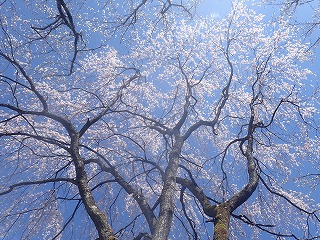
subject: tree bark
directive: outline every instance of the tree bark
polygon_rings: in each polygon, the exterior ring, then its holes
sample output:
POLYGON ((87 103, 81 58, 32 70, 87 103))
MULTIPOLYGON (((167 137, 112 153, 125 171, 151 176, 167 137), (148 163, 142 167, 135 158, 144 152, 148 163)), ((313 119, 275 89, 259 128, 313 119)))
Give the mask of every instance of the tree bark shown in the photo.
POLYGON ((231 213, 230 208, 229 206, 225 204, 222 204, 216 207, 216 216, 214 222, 214 240, 227 240, 229 235, 228 232, 230 219, 231 213))
POLYGON ((164 183, 162 191, 160 198, 160 210, 155 229, 155 232, 152 237, 152 240, 166 240, 169 234, 171 228, 174 210, 174 202, 173 198, 176 185, 176 178, 178 166, 179 165, 181 149, 183 144, 183 141, 180 135, 176 135, 175 139, 175 143, 169 155, 169 163, 167 169, 166 167, 164 183))
POLYGON ((117 238, 114 234, 112 229, 108 222, 106 214, 102 211, 98 207, 94 199, 90 188, 88 182, 88 178, 84 166, 84 162, 79 153, 79 134, 73 133, 71 136, 71 145, 70 150, 73 161, 75 165, 76 173, 76 179, 78 188, 82 201, 89 216, 93 222, 98 232, 99 237, 98 240, 117 240, 117 238))

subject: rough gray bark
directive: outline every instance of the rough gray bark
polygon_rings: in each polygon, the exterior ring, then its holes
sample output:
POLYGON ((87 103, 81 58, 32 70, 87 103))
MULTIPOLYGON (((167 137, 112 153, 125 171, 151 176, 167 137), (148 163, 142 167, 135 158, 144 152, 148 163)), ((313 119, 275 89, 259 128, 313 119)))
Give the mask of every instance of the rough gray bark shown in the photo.
POLYGON ((169 163, 167 169, 166 167, 164 183, 162 191, 160 198, 160 210, 155 229, 155 232, 152 237, 153 240, 164 240, 168 238, 169 232, 171 228, 174 210, 174 193, 176 186, 176 179, 177 171, 179 163, 181 150, 183 143, 181 136, 177 134, 175 137, 175 143, 169 155, 169 163))
POLYGON ((113 233, 112 229, 108 222, 107 217, 104 212, 100 210, 95 201, 88 183, 88 178, 84 166, 84 162, 79 153, 79 133, 71 133, 71 142, 70 151, 73 161, 75 165, 76 173, 76 179, 79 192, 83 203, 87 212, 94 224, 98 232, 99 240, 115 240, 117 239, 113 233))
POLYGON ((229 235, 228 232, 230 219, 231 211, 230 206, 227 205, 229 204, 222 204, 216 207, 216 214, 214 222, 214 235, 213 239, 216 240, 225 240, 229 239, 229 235))

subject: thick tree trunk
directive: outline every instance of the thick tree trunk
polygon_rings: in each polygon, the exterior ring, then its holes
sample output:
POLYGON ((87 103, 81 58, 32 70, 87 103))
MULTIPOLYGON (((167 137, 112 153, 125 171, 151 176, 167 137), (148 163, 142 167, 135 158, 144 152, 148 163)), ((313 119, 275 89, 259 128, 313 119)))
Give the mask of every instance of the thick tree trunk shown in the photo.
POLYGON ((88 185, 88 180, 86 174, 84 173, 85 174, 81 176, 81 178, 78 182, 78 186, 79 192, 85 207, 91 219, 94 223, 99 235, 99 240, 117 240, 117 239, 114 235, 111 227, 108 223, 107 218, 104 212, 101 211, 97 206, 93 197, 90 189, 88 185))
POLYGON ((183 140, 180 136, 176 136, 175 140, 176 140, 172 150, 169 155, 169 163, 166 169, 165 174, 164 184, 160 198, 160 210, 155 229, 155 232, 152 237, 152 240, 166 240, 169 234, 171 228, 174 210, 174 193, 176 185, 176 179, 177 171, 179 163, 181 150, 183 144, 183 140))
POLYGON ((224 204, 222 204, 216 207, 216 215, 214 223, 214 240, 227 240, 228 238, 228 234, 230 218, 231 212, 229 207, 224 204))
POLYGON ((71 139, 71 145, 70 150, 73 161, 75 165, 77 185, 82 201, 89 216, 93 222, 98 232, 99 240, 117 240, 110 225, 108 223, 107 217, 104 212, 99 209, 94 199, 90 188, 88 182, 88 178, 85 169, 83 160, 80 156, 79 151, 79 138, 78 134, 72 134, 71 139))

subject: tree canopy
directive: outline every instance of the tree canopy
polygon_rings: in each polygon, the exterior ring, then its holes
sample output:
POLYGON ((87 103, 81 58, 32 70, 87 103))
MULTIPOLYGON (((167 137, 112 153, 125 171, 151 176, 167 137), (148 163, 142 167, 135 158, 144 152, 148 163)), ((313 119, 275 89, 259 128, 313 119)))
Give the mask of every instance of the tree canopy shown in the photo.
POLYGON ((272 238, 313 239, 319 236, 319 204, 314 198, 318 192, 313 180, 318 176, 320 151, 319 144, 319 102, 318 81, 312 65, 315 55, 306 41, 300 35, 298 26, 291 25, 286 18, 269 19, 259 12, 259 8, 245 1, 234 1, 227 17, 201 16, 196 10, 199 3, 195 1, 124 1, 122 5, 114 1, 24 1, 24 6, 16 1, 5 0, 0 3, 1 38, 0 51, 0 182, 0 238, 40 239, 163 239, 254 239, 265 236, 272 238))

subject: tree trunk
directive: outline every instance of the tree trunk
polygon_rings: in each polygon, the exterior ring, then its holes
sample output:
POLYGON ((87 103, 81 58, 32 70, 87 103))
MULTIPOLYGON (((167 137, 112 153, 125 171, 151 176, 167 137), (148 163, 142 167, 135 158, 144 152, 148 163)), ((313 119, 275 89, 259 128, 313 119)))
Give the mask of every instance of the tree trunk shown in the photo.
POLYGON ((217 212, 214 223, 214 240, 228 240, 228 233, 230 218, 231 213, 230 209, 227 205, 223 204, 220 205, 216 207, 216 209, 217 212))
POLYGON ((169 234, 171 228, 174 210, 174 193, 176 185, 176 179, 177 171, 179 163, 181 150, 183 144, 183 140, 180 136, 176 136, 176 141, 169 155, 169 163, 167 169, 166 167, 164 183, 162 191, 160 198, 160 210, 155 229, 155 232, 152 237, 152 240, 166 240, 169 234))
POLYGON ((70 150, 73 161, 75 165, 77 185, 82 201, 89 216, 93 222, 98 232, 99 237, 98 240, 117 240, 110 225, 109 225, 106 214, 102 211, 98 207, 94 199, 90 188, 88 182, 88 178, 84 166, 84 162, 79 153, 79 134, 71 134, 71 145, 70 150))

